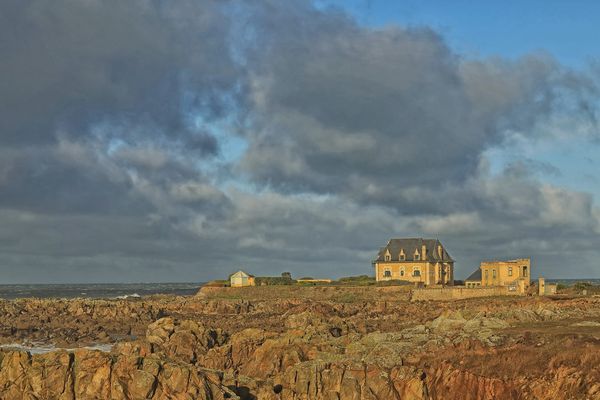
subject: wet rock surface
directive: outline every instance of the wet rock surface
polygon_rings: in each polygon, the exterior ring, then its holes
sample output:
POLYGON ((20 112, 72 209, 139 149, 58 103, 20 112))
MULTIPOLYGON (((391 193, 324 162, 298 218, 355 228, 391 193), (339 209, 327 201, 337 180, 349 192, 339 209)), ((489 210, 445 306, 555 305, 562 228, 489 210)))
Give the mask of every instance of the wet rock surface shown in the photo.
POLYGON ((213 292, 196 297, 155 297, 138 300, 21 300, 0 302, 0 341, 4 343, 37 342, 66 347, 78 347, 93 343, 115 343, 110 353, 86 349, 35 354, 5 348, 0 353, 0 399, 274 399, 295 400, 306 399, 600 399, 600 299, 589 297, 557 301, 546 298, 492 298, 447 302, 410 302, 398 293, 367 293, 364 288, 320 291, 313 287, 287 294, 284 289, 264 288, 264 297, 255 287, 253 291, 213 292))

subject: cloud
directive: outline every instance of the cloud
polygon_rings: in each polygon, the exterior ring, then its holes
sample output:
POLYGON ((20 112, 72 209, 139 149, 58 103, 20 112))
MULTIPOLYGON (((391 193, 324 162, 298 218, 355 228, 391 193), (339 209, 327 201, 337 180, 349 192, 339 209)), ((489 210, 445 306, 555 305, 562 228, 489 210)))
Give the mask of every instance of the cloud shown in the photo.
POLYGON ((250 146, 239 168, 253 180, 291 192, 339 193, 356 201, 399 207, 411 207, 402 202, 403 193, 419 188, 437 188, 448 183, 460 185, 476 173, 482 154, 491 147, 501 145, 512 132, 533 133, 536 126, 546 121, 566 99, 583 98, 596 87, 588 80, 579 79, 546 54, 530 55, 514 61, 499 59, 467 60, 452 52, 442 37, 429 29, 392 27, 381 29, 362 28, 353 20, 338 14, 317 13, 313 10, 296 9, 292 16, 271 12, 261 16, 267 29, 260 38, 261 57, 252 65, 250 97, 254 100, 253 125, 248 131, 250 146))
POLYGON ((561 169, 535 159, 534 151, 493 173, 486 157, 490 150, 502 151, 506 143, 521 136, 533 145, 564 135, 587 141, 595 137, 596 83, 588 74, 569 70, 545 53, 533 54, 517 59, 468 59, 454 52, 439 33, 427 28, 367 28, 336 8, 317 8, 306 0, 245 2, 133 0, 129 2, 60 0, 53 2, 7 0, 0 7, 0 151, 0 267, 9 281, 207 280, 224 276, 241 265, 258 274, 271 275, 288 269, 298 275, 331 276, 370 273, 373 253, 392 236, 438 236, 458 261, 459 275, 470 273, 482 258, 532 256, 542 272, 564 277, 563 263, 577 264, 578 275, 592 274, 600 233, 599 210, 593 195, 550 184, 543 179, 561 169), (226 146, 233 139, 245 142, 239 159, 226 146))
POLYGON ((24 1, 9 0, 2 3, 0 54, 3 60, 0 69, 0 108, 4 110, 0 124, 3 144, 13 146, 55 142, 55 130, 61 129, 69 135, 80 136, 88 133, 92 125, 104 123, 111 128, 103 133, 111 136, 122 127, 129 129, 136 126, 143 126, 172 140, 192 140, 197 135, 189 114, 197 114, 209 119, 223 114, 228 109, 223 95, 229 95, 240 74, 226 50, 229 23, 218 1, 205 1, 200 5, 192 1, 182 1, 174 5, 161 1, 88 1, 60 0, 51 4, 40 0, 24 1))

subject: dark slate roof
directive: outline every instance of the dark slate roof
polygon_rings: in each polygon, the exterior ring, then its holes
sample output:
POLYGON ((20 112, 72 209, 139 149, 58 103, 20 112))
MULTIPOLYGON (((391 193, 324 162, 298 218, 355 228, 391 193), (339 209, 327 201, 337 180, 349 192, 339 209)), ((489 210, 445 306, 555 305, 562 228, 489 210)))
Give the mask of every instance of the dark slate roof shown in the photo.
POLYGON ((479 268, 471 274, 465 281, 465 282, 470 281, 474 281, 481 282, 482 277, 481 270, 479 268))
POLYGON ((440 259, 437 250, 437 246, 441 244, 439 240, 435 239, 411 238, 395 238, 390 240, 385 247, 380 248, 375 262, 380 261, 385 261, 385 256, 386 250, 389 250, 391 257, 391 261, 401 261, 399 258, 400 250, 403 250, 406 257, 404 261, 414 261, 414 255, 416 249, 420 255, 422 247, 425 244, 427 252, 427 261, 437 261, 450 262, 454 261, 446 250, 442 244, 442 256, 440 259))

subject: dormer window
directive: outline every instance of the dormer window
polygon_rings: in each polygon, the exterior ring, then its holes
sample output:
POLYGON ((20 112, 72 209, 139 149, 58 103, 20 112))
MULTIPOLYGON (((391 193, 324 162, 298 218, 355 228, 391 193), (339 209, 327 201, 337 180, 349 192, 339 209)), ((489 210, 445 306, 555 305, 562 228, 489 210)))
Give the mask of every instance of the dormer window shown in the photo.
POLYGON ((404 253, 400 253, 399 256, 399 260, 401 261, 405 261, 406 259, 406 257, 404 253))
POLYGON ((388 254, 386 254, 385 257, 385 261, 389 261, 391 260, 391 256, 388 254))
POLYGON ((414 260, 420 260, 420 255, 417 251, 414 255, 414 260))

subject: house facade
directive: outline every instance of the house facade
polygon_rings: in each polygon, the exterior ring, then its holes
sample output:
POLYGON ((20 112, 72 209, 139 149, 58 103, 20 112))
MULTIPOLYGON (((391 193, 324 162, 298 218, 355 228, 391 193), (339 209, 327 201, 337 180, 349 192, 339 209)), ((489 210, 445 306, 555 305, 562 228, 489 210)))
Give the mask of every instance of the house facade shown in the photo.
POLYGON ((377 257, 372 263, 375 270, 376 281, 400 280, 427 285, 453 285, 454 277, 454 261, 439 240, 435 239, 411 238, 400 238, 396 239, 390 239, 385 247, 380 248, 377 257))
POLYGON ((520 258, 520 259, 501 261, 487 261, 481 262, 479 269, 474 272, 470 277, 465 280, 465 286, 470 287, 505 286, 511 286, 523 291, 530 286, 531 278, 531 263, 529 258, 520 258))
POLYGON ((255 286, 255 277, 245 272, 245 271, 240 270, 230 276, 230 287, 236 287, 255 286))

